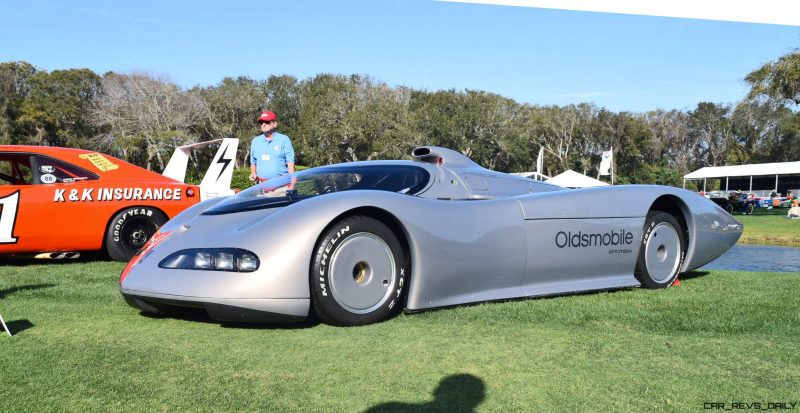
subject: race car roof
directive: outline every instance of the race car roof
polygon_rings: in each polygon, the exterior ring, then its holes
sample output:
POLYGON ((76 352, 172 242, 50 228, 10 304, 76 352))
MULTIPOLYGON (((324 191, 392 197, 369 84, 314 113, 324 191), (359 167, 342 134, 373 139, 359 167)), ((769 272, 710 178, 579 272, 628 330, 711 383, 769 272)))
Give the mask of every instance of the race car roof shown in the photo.
POLYGON ((117 180, 160 181, 179 182, 172 179, 111 156, 96 152, 82 149, 46 146, 18 145, 0 145, 0 152, 31 153, 44 155, 70 163, 102 176, 106 179, 117 180))

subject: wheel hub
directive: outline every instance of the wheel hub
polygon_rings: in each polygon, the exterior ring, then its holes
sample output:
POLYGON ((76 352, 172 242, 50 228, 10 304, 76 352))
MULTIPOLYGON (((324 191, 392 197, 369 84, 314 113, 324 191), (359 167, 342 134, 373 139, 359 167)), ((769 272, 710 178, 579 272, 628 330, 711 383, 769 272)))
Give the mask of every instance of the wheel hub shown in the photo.
POLYGON ((368 264, 362 261, 357 263, 353 269, 353 278, 356 284, 363 284, 367 281, 369 268, 368 264))
POLYGON ((383 239, 371 233, 364 232, 355 234, 342 241, 330 259, 329 277, 332 296, 340 306, 351 313, 364 314, 375 310, 390 298, 396 275, 394 256, 390 248, 383 239))
POLYGON ((147 232, 142 229, 137 229, 131 233, 130 240, 131 238, 131 243, 136 246, 140 246, 144 244, 147 238, 147 232))
POLYGON ((645 252, 645 262, 648 272, 654 281, 661 283, 668 281, 678 270, 680 262, 681 241, 679 232, 670 224, 662 222, 658 224, 653 228, 647 241, 645 252))

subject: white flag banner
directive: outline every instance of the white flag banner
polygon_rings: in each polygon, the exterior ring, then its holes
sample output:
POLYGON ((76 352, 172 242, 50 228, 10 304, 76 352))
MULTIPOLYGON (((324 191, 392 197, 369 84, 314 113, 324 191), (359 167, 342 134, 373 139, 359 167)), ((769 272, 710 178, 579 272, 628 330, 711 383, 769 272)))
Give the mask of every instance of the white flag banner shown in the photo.
POLYGON ((609 175, 611 174, 610 170, 612 166, 613 154, 613 150, 609 150, 611 151, 606 151, 602 153, 600 167, 599 166, 600 175, 609 175))
POLYGON ((536 173, 540 175, 542 174, 543 164, 543 148, 540 148, 540 150, 537 158, 536 169, 536 173))

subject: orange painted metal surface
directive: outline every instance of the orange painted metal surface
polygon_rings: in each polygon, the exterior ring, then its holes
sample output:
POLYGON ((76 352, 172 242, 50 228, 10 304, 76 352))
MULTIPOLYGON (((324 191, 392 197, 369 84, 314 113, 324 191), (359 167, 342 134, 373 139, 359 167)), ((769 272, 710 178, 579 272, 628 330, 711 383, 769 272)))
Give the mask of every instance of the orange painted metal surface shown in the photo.
POLYGON ((162 211, 169 219, 200 200, 198 187, 182 183, 107 155, 79 149, 52 147, 0 145, 0 254, 24 254, 40 252, 79 251, 99 250, 103 248, 105 235, 111 220, 121 210, 132 207, 151 207, 162 211))

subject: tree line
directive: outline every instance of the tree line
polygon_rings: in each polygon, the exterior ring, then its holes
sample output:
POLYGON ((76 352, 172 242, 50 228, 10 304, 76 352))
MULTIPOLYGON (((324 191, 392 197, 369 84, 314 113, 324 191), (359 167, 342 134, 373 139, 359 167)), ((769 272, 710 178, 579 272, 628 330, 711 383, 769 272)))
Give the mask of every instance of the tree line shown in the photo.
POLYGON ((78 147, 104 152, 147 168, 161 171, 176 145, 226 137, 240 138, 239 166, 247 166, 250 139, 259 132, 255 120, 263 109, 278 113, 280 131, 292 137, 299 165, 315 166, 346 161, 407 158, 413 146, 436 145, 461 151, 486 168, 509 172, 534 170, 539 147, 544 148, 544 173, 553 176, 569 168, 591 176, 596 175, 602 151, 615 148, 615 182, 682 185, 682 175, 704 166, 800 160, 800 52, 795 51, 752 71, 744 77, 751 89, 738 103, 701 102, 691 110, 653 110, 642 113, 615 112, 588 102, 564 106, 523 104, 494 93, 476 90, 426 91, 402 86, 392 87, 369 76, 321 74, 302 80, 286 75, 270 76, 265 80, 229 76, 214 86, 182 88, 167 78, 143 72, 98 74, 88 69, 41 70, 24 61, 0 63, 0 143, 78 147))

